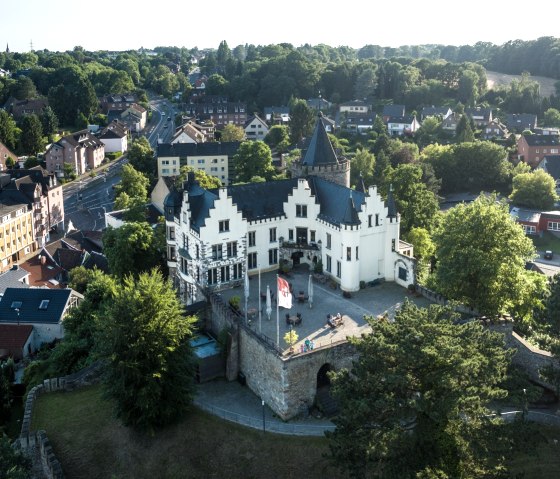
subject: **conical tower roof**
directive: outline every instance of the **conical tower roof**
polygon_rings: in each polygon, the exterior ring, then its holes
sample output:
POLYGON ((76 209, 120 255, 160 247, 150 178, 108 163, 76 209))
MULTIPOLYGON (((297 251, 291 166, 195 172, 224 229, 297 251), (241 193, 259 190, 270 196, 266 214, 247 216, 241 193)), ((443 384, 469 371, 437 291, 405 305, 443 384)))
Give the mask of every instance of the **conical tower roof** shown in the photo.
POLYGON ((312 136, 302 161, 302 165, 312 167, 331 165, 338 165, 339 163, 337 157, 321 119, 323 113, 320 113, 312 136))
POLYGON ((341 221, 342 224, 351 225, 356 225, 360 224, 360 222, 356 208, 354 202, 352 195, 352 190, 350 190, 350 195, 347 202, 347 206, 343 217, 341 221))
POLYGON ((394 199, 392 183, 389 188, 389 191, 387 197, 387 204, 388 212, 387 217, 397 217, 397 211, 396 204, 394 199))

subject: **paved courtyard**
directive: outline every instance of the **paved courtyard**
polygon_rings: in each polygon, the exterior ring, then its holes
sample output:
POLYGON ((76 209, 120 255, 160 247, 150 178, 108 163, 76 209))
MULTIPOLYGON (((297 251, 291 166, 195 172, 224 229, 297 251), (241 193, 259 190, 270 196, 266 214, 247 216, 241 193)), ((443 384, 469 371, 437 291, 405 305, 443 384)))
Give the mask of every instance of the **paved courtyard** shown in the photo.
MULTIPOLYGON (((429 305, 428 300, 410 295, 406 289, 394 283, 387 282, 352 293, 351 298, 344 298, 340 289, 333 289, 328 282, 322 284, 313 279, 313 301, 311 306, 307 299, 303 302, 298 302, 297 295, 301 291, 308 297, 309 270, 293 270, 289 277, 283 276, 293 286, 293 304, 290 310, 279 308, 278 326, 279 332, 279 346, 284 349, 289 349, 283 337, 291 329, 286 319, 286 314, 293 318, 300 312, 302 319, 300 324, 291 326, 298 336, 298 341, 293 347, 297 354, 308 339, 308 345, 312 340, 314 348, 331 344, 345 339, 349 336, 359 336, 370 329, 363 316, 377 316, 387 313, 389 317, 394 317, 395 312, 406 298, 421 306, 429 305), (327 314, 335 315, 341 313, 344 320, 343 324, 333 328, 327 324, 327 314)), ((260 300, 258 276, 252 276, 249 281, 248 318, 250 327, 277 342, 277 325, 276 302, 272 302, 272 311, 269 321, 264 300, 260 300)), ((267 284, 276 297, 276 272, 261 274, 261 293, 266 294, 267 284)), ((242 285, 233 289, 225 290, 220 293, 226 302, 233 296, 239 296, 241 300, 241 309, 245 310, 244 286, 242 285)))

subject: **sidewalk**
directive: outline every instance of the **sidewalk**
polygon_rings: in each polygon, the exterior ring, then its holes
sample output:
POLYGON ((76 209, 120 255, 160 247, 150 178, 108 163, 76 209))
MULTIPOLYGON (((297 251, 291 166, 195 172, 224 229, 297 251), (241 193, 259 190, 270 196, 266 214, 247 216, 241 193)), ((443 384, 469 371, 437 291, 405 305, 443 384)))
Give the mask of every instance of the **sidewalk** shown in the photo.
MULTIPOLYGON (((204 383, 197 386, 197 394, 194 401, 196 406, 210 413, 226 420, 259 430, 263 430, 263 408, 261 400, 247 386, 243 386, 235 381, 229 382, 224 379, 217 379, 210 382, 204 383)), ((335 426, 329 419, 320 419, 310 416, 306 418, 298 418, 287 421, 280 420, 266 404, 264 410, 264 427, 266 431, 283 434, 309 436, 323 436, 326 430, 334 430, 335 426)))

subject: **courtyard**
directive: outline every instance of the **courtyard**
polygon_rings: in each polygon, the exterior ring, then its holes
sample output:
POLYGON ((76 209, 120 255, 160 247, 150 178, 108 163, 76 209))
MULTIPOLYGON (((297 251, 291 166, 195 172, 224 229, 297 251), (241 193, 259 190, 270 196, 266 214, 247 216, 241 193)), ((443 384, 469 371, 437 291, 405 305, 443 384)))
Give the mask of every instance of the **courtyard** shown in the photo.
MULTIPOLYGON (((316 280, 312 274, 313 288, 312 302, 309 301, 308 294, 310 271, 304 267, 290 271, 289 276, 280 275, 292 285, 292 306, 290 310, 280 307, 277 319, 276 296, 276 271, 261 274, 259 295, 259 275, 249 276, 249 297, 247 303, 247 323, 253 330, 262 334, 275 343, 279 340, 279 347, 288 355, 290 347, 284 340, 284 335, 292 329, 296 332, 298 339, 293 347, 295 355, 306 351, 307 349, 325 347, 345 340, 351 336, 358 336, 371 330, 364 317, 369 316, 376 317, 387 314, 389 318, 394 317, 396 311, 407 298, 420 306, 426 306, 430 303, 427 299, 410 294, 408 290, 392 282, 386 282, 351 293, 351 297, 344 297, 340 288, 333 289, 328 280, 323 283, 316 280), (267 285, 274 296, 271 306, 272 311, 269 318, 266 311, 266 298, 267 285), (328 315, 334 316, 340 313, 343 323, 333 327, 327 323, 328 315), (303 301, 297 298, 303 292, 303 301), (301 322, 297 319, 298 313, 301 317, 301 322)), ((227 304, 232 296, 239 296, 243 318, 245 315, 245 304, 244 285, 232 289, 224 290, 219 293, 227 304)))

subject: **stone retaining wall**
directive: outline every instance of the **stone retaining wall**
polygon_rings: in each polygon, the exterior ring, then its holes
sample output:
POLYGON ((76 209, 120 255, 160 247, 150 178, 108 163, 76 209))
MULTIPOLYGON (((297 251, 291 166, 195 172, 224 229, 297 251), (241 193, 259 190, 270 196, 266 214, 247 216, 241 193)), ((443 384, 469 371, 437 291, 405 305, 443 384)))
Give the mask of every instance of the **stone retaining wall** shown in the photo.
POLYGON ((26 400, 21 431, 18 440, 20 446, 27 454, 33 458, 35 457, 34 451, 38 451, 42 466, 43 471, 46 477, 50 479, 63 479, 64 475, 60 464, 53 451, 45 431, 31 431, 31 425, 34 403, 37 397, 44 393, 59 391, 71 391, 81 387, 98 383, 101 375, 101 363, 98 362, 76 373, 63 377, 49 379, 45 379, 43 383, 32 388, 29 392, 26 400))

